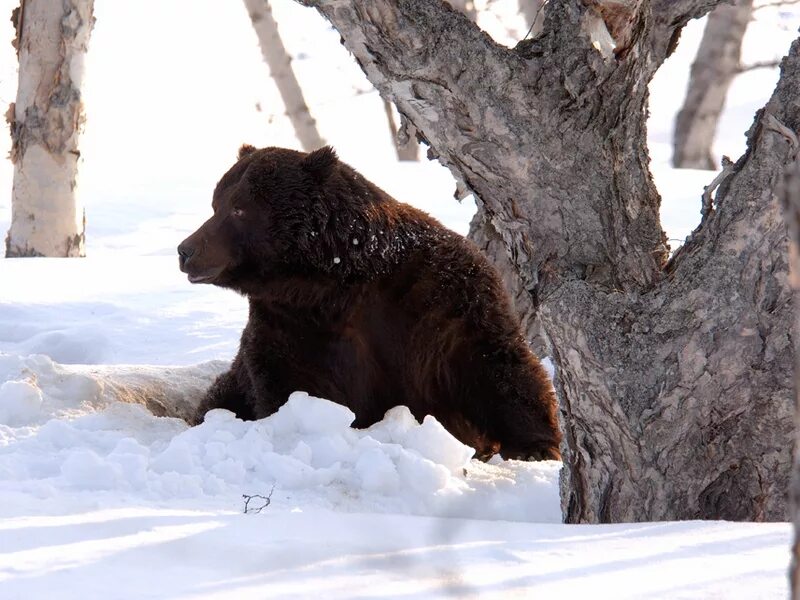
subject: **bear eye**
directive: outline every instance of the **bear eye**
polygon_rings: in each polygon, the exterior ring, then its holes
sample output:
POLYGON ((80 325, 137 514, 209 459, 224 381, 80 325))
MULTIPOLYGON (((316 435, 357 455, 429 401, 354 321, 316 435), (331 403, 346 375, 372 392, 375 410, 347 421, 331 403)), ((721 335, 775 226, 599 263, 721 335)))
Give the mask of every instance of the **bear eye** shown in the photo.
POLYGON ((243 217, 245 213, 243 209, 236 207, 234 207, 231 212, 232 216, 239 218, 243 217))

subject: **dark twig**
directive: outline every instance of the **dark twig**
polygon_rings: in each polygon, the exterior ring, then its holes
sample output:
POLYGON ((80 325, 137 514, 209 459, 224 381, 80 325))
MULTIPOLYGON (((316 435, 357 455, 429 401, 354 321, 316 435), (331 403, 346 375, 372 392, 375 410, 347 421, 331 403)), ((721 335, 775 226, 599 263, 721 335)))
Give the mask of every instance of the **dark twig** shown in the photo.
POLYGON ((527 39, 533 30, 541 12, 544 9, 545 5, 549 3, 549 0, 544 0, 539 6, 533 19, 529 29, 523 39, 527 39))
POLYGON ((244 500, 244 514, 259 513, 270 505, 271 501, 271 497, 275 488, 274 483, 267 497, 265 496, 256 494, 252 495, 243 494, 242 496, 244 500), (262 503, 258 506, 250 507, 249 504, 253 499, 258 499, 262 503))

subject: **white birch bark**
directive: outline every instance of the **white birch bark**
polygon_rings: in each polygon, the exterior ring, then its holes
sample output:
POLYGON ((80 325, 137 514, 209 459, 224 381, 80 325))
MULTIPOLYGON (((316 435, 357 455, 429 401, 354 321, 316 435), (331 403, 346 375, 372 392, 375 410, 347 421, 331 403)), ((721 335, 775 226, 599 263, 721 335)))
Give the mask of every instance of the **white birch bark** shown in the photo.
POLYGON ((6 240, 6 257, 35 256, 75 257, 84 255, 85 225, 84 214, 77 195, 77 179, 80 156, 79 139, 84 120, 80 90, 83 76, 84 59, 93 23, 93 0, 24 0, 15 14, 19 63, 19 83, 16 101, 7 113, 12 139, 11 159, 14 164, 11 225, 6 240))
POLYGON ((325 142, 318 132, 315 120, 311 115, 298 82, 291 66, 291 59, 280 37, 277 24, 272 15, 268 0, 243 0, 258 38, 263 57, 268 66, 285 106, 286 113, 290 120, 303 150, 311 151, 325 145, 325 142))

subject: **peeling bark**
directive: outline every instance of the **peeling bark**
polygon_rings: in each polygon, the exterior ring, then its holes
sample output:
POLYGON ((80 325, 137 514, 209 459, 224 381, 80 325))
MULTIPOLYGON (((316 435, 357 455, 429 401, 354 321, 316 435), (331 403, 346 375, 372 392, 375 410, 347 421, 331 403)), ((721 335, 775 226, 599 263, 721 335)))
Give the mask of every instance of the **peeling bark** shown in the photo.
POLYGON ((627 521, 695 518, 786 519, 793 410, 791 383, 793 351, 790 341, 791 305, 787 274, 785 227, 773 194, 788 155, 785 142, 762 124, 762 114, 771 114, 796 132, 800 123, 800 110, 790 91, 800 87, 796 43, 774 96, 749 133, 750 148, 719 187, 707 219, 670 262, 658 214, 660 200, 649 173, 645 131, 648 82, 675 45, 685 22, 706 12, 719 2, 704 0, 569 0, 549 4, 542 33, 510 50, 499 46, 463 16, 437 0, 379 0, 307 0, 332 22, 372 83, 408 118, 431 145, 429 154, 448 166, 458 181, 457 195, 474 192, 479 207, 470 235, 501 270, 533 345, 554 358, 565 440, 562 500, 568 522, 627 521))
POLYGON ((273 17, 268 0, 243 0, 258 38, 263 57, 269 68, 273 79, 285 105, 286 113, 291 122, 303 150, 309 152, 326 145, 319 133, 314 119, 311 115, 291 65, 291 59, 281 40, 277 24, 273 17))
POLYGON ((753 0, 737 0, 734 5, 720 5, 709 15, 700 46, 693 64, 686 97, 675 123, 673 165, 679 168, 716 169, 717 165, 712 155, 712 146, 718 122, 721 115, 729 88, 735 77, 740 71, 740 61, 742 42, 753 11, 753 0))
POLYGON ((6 114, 12 138, 11 159, 14 164, 11 225, 6 238, 6 257, 35 256, 75 257, 84 255, 85 218, 77 196, 77 174, 80 157, 79 138, 84 122, 80 90, 83 74, 83 63, 93 23, 93 0, 66 0, 56 3, 43 0, 25 0, 13 17, 17 34, 15 44, 19 59, 19 83, 16 101, 6 114))

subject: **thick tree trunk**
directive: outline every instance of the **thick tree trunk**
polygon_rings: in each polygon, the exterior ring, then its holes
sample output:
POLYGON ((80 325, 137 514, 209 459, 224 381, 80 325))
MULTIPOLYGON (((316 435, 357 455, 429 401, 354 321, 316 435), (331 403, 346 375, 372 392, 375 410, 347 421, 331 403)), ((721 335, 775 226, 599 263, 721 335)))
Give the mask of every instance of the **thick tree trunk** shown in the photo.
MULTIPOLYGON (((750 148, 717 191, 717 204, 684 248, 670 262, 658 214, 660 200, 649 173, 645 131, 648 81, 674 46, 684 23, 714 8, 714 0, 567 0, 549 4, 542 34, 509 50, 498 45, 460 14, 436 0, 377 0, 369 3, 341 0, 308 0, 332 22, 374 85, 413 123, 458 180, 458 194, 474 192, 479 206, 471 236, 505 274, 530 339, 556 362, 564 442, 563 502, 566 521, 579 522, 697 518, 786 519, 793 408, 791 389, 793 354, 789 337, 791 309, 787 272, 785 227, 772 193, 786 158, 787 146, 759 120, 750 132, 750 148)), ((800 126, 800 106, 791 101, 791 88, 800 85, 796 45, 768 111, 793 130, 800 126)))
POLYGON ((311 115, 298 82, 291 66, 291 58, 286 50, 280 37, 276 21, 274 20, 268 0, 243 0, 257 35, 262 54, 285 105, 286 113, 290 120, 303 150, 310 151, 326 145, 318 131, 315 121, 311 115))
POLYGON ((740 62, 742 41, 752 14, 754 0, 736 0, 733 5, 720 5, 709 15, 698 52, 692 67, 686 98, 675 122, 673 165, 678 168, 717 169, 712 153, 712 146, 718 122, 724 106, 729 87, 740 69, 740 62))
POLYGON ((6 257, 35 256, 75 257, 84 255, 85 228, 84 215, 77 196, 77 177, 80 155, 78 144, 83 122, 81 91, 84 59, 93 23, 93 0, 65 0, 58 2, 43 0, 24 0, 13 16, 17 33, 16 44, 19 61, 19 80, 16 102, 10 106, 6 115, 12 136, 11 160, 14 164, 11 225, 6 238, 6 257))
POLYGON ((403 161, 419 161, 419 145, 416 139, 416 132, 412 125, 406 121, 399 129, 396 123, 391 103, 385 100, 383 102, 391 137, 397 154, 398 160, 403 161))
MULTIPOLYGON (((787 170, 781 192, 789 232, 790 248, 790 265, 791 281, 795 296, 795 326, 800 325, 800 311, 796 302, 800 286, 800 142, 794 132, 787 132, 786 138, 794 147, 795 157, 793 163, 787 170)), ((791 498, 791 516, 794 527, 794 539, 790 571, 791 597, 796 600, 800 600, 800 451, 800 380, 800 367, 795 364, 796 408, 795 419, 796 429, 793 469, 790 494, 791 498)), ((798 350, 798 342, 795 336, 795 349, 798 350)))

